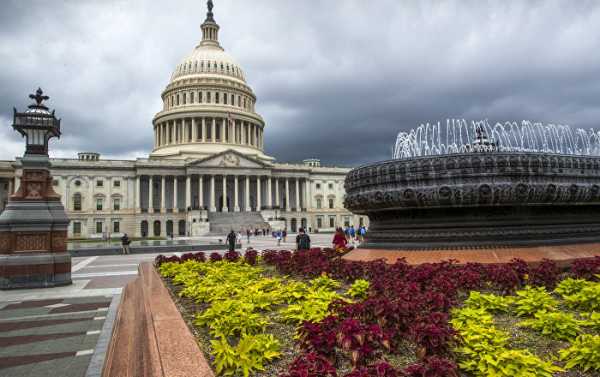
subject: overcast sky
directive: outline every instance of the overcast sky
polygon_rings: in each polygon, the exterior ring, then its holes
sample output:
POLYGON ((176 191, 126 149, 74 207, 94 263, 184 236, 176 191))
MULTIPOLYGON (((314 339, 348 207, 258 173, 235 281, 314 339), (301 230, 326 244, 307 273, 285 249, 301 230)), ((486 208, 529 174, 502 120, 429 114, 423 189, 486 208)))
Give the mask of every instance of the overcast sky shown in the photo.
MULTIPOLYGON (((220 44, 240 63, 258 99, 256 108, 266 121, 265 140, 266 152, 283 162, 318 157, 325 163, 350 166, 390 157, 397 131, 410 129, 421 123, 456 118, 478 119, 489 118, 490 122, 524 119, 565 124, 585 128, 600 126, 600 1, 502 1, 296 0, 215 0, 214 17, 221 27, 220 44)), ((51 98, 49 104, 63 120, 63 138, 51 144, 53 156, 74 157, 78 151, 97 151, 105 157, 122 158, 146 157, 153 146, 152 117, 162 106, 160 96, 175 66, 194 49, 201 36, 199 26, 205 18, 207 2, 198 0, 55 0, 49 1, 3 0, 0 7, 0 159, 12 159, 23 152, 23 140, 10 128, 13 106, 23 110, 30 102, 27 96, 40 85, 51 98)))

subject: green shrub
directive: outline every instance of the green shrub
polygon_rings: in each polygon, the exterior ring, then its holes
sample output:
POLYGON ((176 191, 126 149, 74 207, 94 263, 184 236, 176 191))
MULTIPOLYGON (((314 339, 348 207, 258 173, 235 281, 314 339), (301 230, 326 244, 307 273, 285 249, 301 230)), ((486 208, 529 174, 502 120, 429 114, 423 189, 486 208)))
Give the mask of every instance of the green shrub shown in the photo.
POLYGON ((514 300, 512 297, 508 296, 505 297, 493 294, 483 294, 477 291, 471 291, 468 298, 465 302, 465 306, 472 308, 481 308, 487 311, 492 312, 507 312, 514 300))
POLYGON ((581 324, 585 327, 589 327, 595 330, 596 331, 600 331, 600 312, 592 312, 584 313, 586 312, 579 314, 582 318, 581 324))
POLYGON ((459 309, 453 309, 451 312, 452 318, 450 322, 456 331, 462 331, 468 324, 473 324, 492 327, 494 323, 492 315, 488 313, 485 309, 477 308, 464 307, 459 309))
POLYGON ((586 280, 580 279, 566 278, 560 282, 557 286, 554 291, 564 297, 578 293, 582 289, 587 286, 594 283, 592 283, 586 280))
MULTIPOLYGON (((469 369, 475 376, 488 377, 488 376, 501 377, 531 376, 540 377, 552 377, 554 373, 563 371, 563 369, 539 358, 526 350, 518 350, 500 349, 493 353, 480 358, 475 369, 469 369)), ((464 363, 458 363, 461 368, 464 363)))
POLYGON ((515 299, 515 310, 518 316, 523 316, 532 315, 540 311, 551 311, 557 306, 558 302, 546 291, 544 287, 539 287, 533 288, 529 286, 516 292, 517 297, 515 299))
POLYGON ((272 360, 280 356, 280 343, 270 334, 260 334, 256 335, 243 335, 235 347, 232 347, 225 338, 219 338, 211 340, 213 351, 215 358, 215 369, 218 375, 222 374, 226 376, 241 375, 248 377, 252 371, 258 370, 260 371, 264 370, 264 363, 272 360))
POLYGON ((585 372, 591 369, 599 371, 600 369, 600 335, 583 334, 576 338, 569 348, 559 351, 560 359, 566 362, 565 367, 569 369, 577 367, 582 368, 585 372))
POLYGON ((367 297, 370 285, 369 281, 362 279, 358 279, 353 282, 353 283, 347 292, 349 296, 354 297, 352 298, 364 299, 367 297))
POLYGON ((592 283, 585 286, 578 292, 564 297, 565 302, 571 307, 576 308, 581 310, 592 311, 600 311, 600 283, 592 283))
POLYGON ((577 337, 581 331, 580 322, 571 313, 557 312, 545 312, 541 311, 534 314, 535 319, 530 319, 520 322, 519 326, 527 327, 539 331, 543 334, 557 340, 564 340, 569 341, 577 337))

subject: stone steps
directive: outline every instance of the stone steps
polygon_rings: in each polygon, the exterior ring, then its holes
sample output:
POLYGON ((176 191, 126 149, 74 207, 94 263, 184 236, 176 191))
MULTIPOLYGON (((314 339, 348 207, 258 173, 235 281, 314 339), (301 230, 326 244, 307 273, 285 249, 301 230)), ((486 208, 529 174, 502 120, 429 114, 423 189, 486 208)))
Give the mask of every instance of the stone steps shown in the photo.
POLYGON ((208 218, 210 226, 210 233, 213 234, 223 235, 229 233, 231 230, 238 231, 249 229, 265 229, 269 227, 268 223, 267 223, 259 212, 232 212, 220 213, 209 213, 208 218))

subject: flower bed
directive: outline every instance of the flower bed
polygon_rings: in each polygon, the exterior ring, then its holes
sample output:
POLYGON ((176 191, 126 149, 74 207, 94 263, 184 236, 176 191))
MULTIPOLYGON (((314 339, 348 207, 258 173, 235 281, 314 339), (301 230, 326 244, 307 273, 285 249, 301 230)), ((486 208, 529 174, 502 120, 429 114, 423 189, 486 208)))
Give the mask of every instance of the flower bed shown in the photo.
POLYGON ((382 261, 350 262, 338 258, 333 250, 312 249, 298 252, 264 251, 259 259, 255 251, 247 252, 243 259, 236 253, 226 253, 224 259, 214 254, 205 262, 205 254, 188 254, 180 258, 156 258, 161 273, 186 303, 195 302, 194 324, 201 339, 211 339, 205 350, 210 354, 216 372, 223 375, 304 377, 341 376, 351 377, 386 376, 516 376, 594 376, 600 372, 599 322, 600 300, 599 290, 600 258, 576 261, 568 270, 561 271, 549 260, 532 267, 518 260, 506 265, 457 264, 450 262, 410 266, 402 261, 389 265, 382 261))

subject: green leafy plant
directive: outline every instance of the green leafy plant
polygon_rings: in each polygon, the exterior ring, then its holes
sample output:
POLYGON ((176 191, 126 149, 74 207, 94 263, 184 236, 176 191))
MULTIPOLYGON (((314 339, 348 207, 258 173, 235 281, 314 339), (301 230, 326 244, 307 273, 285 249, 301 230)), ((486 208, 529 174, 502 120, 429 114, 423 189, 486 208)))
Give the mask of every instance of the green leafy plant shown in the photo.
POLYGON ((451 310, 452 318, 450 322, 453 326, 455 330, 460 331, 464 330, 470 333, 473 332, 465 330, 465 327, 472 324, 484 326, 493 326, 494 321, 492 315, 482 308, 462 307, 464 308, 451 310))
POLYGON ((471 371, 476 376, 486 377, 490 376, 499 377, 531 376, 542 377, 551 377, 556 373, 564 370, 560 367, 552 364, 551 362, 543 360, 526 350, 517 350, 501 349, 492 354, 487 354, 486 357, 480 358, 476 369, 471 371))
POLYGON ((600 283, 590 283, 579 290, 579 292, 564 297, 565 302, 571 307, 576 308, 581 310, 592 311, 600 311, 600 283))
POLYGON ((348 295, 354 298, 363 299, 367 297, 370 286, 370 285, 369 281, 362 279, 356 279, 350 287, 348 291, 348 295))
POLYGON ((510 307, 514 300, 512 296, 506 296, 506 297, 493 294, 484 294, 480 292, 476 291, 471 291, 468 298, 465 302, 465 306, 472 308, 480 308, 490 312, 508 312, 510 307))
POLYGON ((580 279, 567 278, 558 283, 554 291, 562 296, 567 296, 572 295, 581 291, 584 287, 594 284, 586 280, 580 279))
POLYGON ((339 294, 334 291, 323 289, 316 290, 310 290, 307 294, 304 301, 289 305, 279 311, 282 317, 286 322, 300 324, 305 321, 318 322, 330 314, 329 306, 332 301, 343 298, 339 294))
POLYGON ((580 322, 572 314, 563 312, 545 312, 541 311, 534 314, 535 319, 528 319, 519 323, 519 326, 531 328, 540 332, 545 335, 557 340, 564 340, 569 341, 575 338, 580 334, 581 330, 580 322))
POLYGON ((585 371, 592 370, 600 371, 600 336, 598 335, 583 334, 583 335, 578 336, 569 348, 559 351, 560 359, 566 362, 565 367, 569 369, 577 367, 581 368, 585 371))
POLYGON ((581 324, 585 327, 589 327, 595 330, 596 331, 600 331, 600 312, 584 312, 579 314, 582 318, 581 324))
POLYGON ((264 363, 272 360, 280 356, 280 343, 270 334, 258 334, 256 335, 243 335, 235 347, 231 346, 226 338, 219 338, 211 340, 211 343, 215 359, 214 363, 217 374, 221 374, 226 376, 241 375, 248 377, 252 371, 259 370, 264 370, 264 363))
POLYGON ((518 316, 525 316, 532 315, 540 311, 552 311, 559 303, 546 291, 544 287, 532 287, 528 286, 516 292, 515 305, 515 310, 518 316))
POLYGON ((320 289, 320 288, 328 290, 335 290, 340 288, 341 287, 341 283, 340 282, 330 278, 325 274, 322 274, 322 275, 318 277, 311 280, 310 284, 313 289, 320 289))

